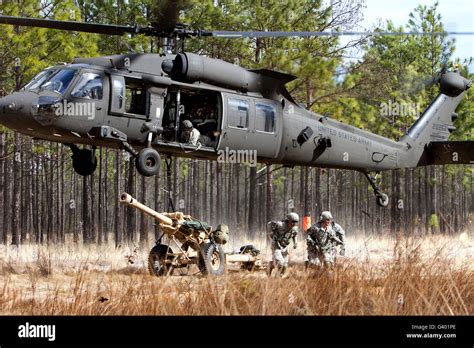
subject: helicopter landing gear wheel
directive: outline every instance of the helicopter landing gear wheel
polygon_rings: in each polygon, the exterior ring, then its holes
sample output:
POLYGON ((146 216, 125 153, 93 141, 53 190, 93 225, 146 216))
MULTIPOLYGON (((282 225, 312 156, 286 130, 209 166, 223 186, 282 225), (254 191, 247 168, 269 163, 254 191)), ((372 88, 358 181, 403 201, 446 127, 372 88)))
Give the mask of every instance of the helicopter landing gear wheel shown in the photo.
POLYGON ((376 193, 376 200, 377 204, 381 207, 387 207, 389 202, 389 198, 387 194, 381 193, 376 193))
POLYGON ((140 151, 136 157, 135 162, 136 168, 139 173, 144 176, 154 176, 159 172, 160 168, 160 157, 159 153, 155 150, 151 148, 145 148, 140 151))
POLYGON ((381 191, 379 187, 376 183, 376 175, 373 176, 368 174, 369 173, 364 173, 364 174, 368 180, 374 191, 375 196, 377 205, 381 207, 387 207, 389 203, 389 198, 387 194, 381 192, 381 191))
POLYGON ((74 144, 70 146, 73 153, 72 157, 73 167, 76 173, 82 176, 87 176, 93 174, 97 167, 97 159, 95 155, 95 149, 91 150, 87 149, 80 149, 74 144))

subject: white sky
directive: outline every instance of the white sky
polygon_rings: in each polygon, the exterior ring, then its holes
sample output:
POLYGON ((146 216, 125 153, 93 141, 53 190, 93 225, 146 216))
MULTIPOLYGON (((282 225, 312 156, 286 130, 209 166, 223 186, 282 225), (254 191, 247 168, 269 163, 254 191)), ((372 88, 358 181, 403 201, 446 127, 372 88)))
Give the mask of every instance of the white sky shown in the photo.
MULTIPOLYGON (((406 25, 409 19, 408 15, 420 4, 430 6, 434 4, 436 0, 365 0, 366 7, 364 11, 364 18, 362 25, 364 29, 368 29, 379 21, 391 20, 397 26, 406 25)), ((446 31, 469 32, 474 32, 474 0, 438 0, 438 11, 441 15, 443 24, 446 31)), ((461 58, 461 62, 464 58, 474 57, 474 34, 467 36, 453 36, 456 40, 455 45, 456 49, 454 53, 454 57, 461 58)), ((474 64, 470 64, 470 70, 474 71, 474 64)))

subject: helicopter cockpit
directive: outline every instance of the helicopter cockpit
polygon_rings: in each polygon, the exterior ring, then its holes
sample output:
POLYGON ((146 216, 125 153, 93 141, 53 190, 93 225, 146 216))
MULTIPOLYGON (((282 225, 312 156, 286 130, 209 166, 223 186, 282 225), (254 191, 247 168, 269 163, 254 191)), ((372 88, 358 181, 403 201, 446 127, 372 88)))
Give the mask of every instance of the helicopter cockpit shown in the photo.
POLYGON ((75 86, 71 93, 72 98, 102 99, 103 95, 103 90, 102 77, 98 74, 86 71, 82 71, 75 67, 52 67, 44 70, 34 77, 28 84, 24 86, 23 90, 30 91, 50 91, 58 93, 64 96, 72 84, 75 86), (73 83, 74 80, 79 74, 80 76, 75 83, 73 83))

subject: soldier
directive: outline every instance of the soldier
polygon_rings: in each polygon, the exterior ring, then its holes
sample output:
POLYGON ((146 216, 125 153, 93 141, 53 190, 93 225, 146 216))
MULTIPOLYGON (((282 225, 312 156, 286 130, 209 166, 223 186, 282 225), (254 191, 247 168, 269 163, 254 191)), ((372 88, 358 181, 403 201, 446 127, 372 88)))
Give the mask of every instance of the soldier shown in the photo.
POLYGON ((336 236, 340 241, 342 243, 336 243, 334 246, 340 245, 340 250, 339 254, 342 256, 345 256, 345 232, 343 228, 333 220, 332 214, 328 211, 326 211, 321 214, 322 216, 323 214, 330 219, 330 223, 332 228, 336 234, 336 236))
POLYGON ((346 241, 345 236, 345 232, 343 228, 338 224, 332 220, 331 225, 336 234, 336 237, 342 242, 338 245, 340 245, 340 250, 339 254, 342 256, 345 256, 345 245, 346 241))
POLYGON ((284 274, 288 266, 288 249, 291 238, 293 241, 293 248, 297 249, 297 239, 299 216, 295 213, 289 213, 286 219, 281 221, 272 221, 268 222, 268 232, 269 236, 272 241, 272 262, 270 266, 269 273, 276 267, 280 270, 281 274, 284 274))
MULTIPOLYGON (((336 245, 343 245, 343 243, 336 233, 336 224, 332 222, 332 216, 329 211, 322 212, 320 220, 312 226, 306 231, 308 252, 308 263, 321 266, 328 267, 333 265, 335 260, 336 245)), ((344 231, 338 224, 339 228, 337 228, 339 235, 344 237, 344 231)))
POLYGON ((200 132, 195 128, 194 128, 192 123, 190 120, 186 120, 182 122, 183 126, 182 137, 181 142, 190 144, 195 145, 199 145, 200 132))

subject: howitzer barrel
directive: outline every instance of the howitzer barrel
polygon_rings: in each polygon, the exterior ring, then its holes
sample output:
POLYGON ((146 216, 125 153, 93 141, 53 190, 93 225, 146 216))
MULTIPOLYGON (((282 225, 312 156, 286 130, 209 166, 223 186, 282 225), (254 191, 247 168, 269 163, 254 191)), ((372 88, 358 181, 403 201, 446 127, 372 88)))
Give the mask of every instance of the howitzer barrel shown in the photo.
POLYGON ((137 200, 127 193, 122 193, 120 197, 120 203, 129 205, 138 209, 157 220, 161 223, 167 225, 173 225, 173 220, 170 218, 164 215, 159 213, 139 202, 137 200))

